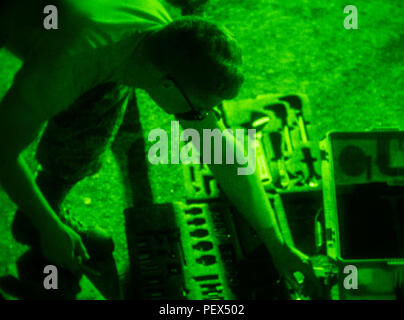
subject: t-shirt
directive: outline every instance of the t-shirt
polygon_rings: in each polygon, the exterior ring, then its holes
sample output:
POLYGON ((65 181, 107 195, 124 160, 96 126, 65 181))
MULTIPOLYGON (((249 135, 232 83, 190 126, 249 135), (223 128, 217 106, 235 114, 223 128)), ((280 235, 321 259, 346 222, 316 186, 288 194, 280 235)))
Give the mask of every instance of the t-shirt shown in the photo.
POLYGON ((133 53, 140 39, 150 31, 159 28, 172 21, 170 16, 158 0, 55 0, 50 2, 41 0, 3 0, 3 9, 0 15, 0 36, 8 49, 24 61, 24 65, 15 79, 13 86, 19 86, 18 90, 33 107, 41 109, 45 118, 49 112, 53 114, 66 108, 85 92, 107 79, 109 72, 119 65, 133 53), (43 23, 46 16, 43 9, 50 3, 57 8, 58 18, 58 29, 46 30, 43 23))
POLYGON ((0 18, 0 33, 6 44, 13 52, 24 60, 37 55, 64 50, 72 51, 77 50, 81 51, 90 48, 97 48, 115 43, 137 32, 147 31, 170 22, 172 18, 158 0, 55 0, 51 1, 41 0, 0 0, 4 2, 0 18), (44 26, 44 20, 48 14, 44 14, 44 8, 50 3, 57 8, 58 30, 47 30, 44 26))

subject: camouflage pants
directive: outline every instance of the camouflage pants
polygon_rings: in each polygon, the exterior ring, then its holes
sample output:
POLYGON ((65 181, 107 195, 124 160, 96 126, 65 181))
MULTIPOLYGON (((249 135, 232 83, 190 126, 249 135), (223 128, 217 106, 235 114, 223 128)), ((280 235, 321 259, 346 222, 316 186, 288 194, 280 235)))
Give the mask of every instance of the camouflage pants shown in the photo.
POLYGON ((37 149, 36 157, 41 166, 43 171, 70 184, 74 184, 86 177, 94 174, 100 169, 102 155, 110 143, 117 130, 125 112, 127 103, 133 96, 133 89, 111 83, 107 83, 98 86, 88 92, 81 97, 67 110, 59 114, 48 122, 37 149))

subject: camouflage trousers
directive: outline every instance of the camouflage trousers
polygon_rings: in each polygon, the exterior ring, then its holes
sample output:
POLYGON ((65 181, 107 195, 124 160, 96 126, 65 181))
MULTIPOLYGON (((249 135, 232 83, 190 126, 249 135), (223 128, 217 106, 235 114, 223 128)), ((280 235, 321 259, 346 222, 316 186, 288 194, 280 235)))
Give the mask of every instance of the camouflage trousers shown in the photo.
POLYGON ((134 89, 110 83, 106 83, 98 86, 83 95, 68 109, 59 114, 48 122, 37 149, 36 157, 43 171, 69 184, 74 184, 86 177, 94 174, 100 169, 102 161, 102 155, 110 144, 123 118, 129 99, 134 98, 134 89))

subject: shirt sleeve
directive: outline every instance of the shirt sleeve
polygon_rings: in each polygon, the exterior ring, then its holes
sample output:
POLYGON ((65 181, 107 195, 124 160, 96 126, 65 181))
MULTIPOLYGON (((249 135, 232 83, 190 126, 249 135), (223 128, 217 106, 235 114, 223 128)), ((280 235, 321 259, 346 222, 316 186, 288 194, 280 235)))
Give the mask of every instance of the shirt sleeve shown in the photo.
POLYGON ((24 106, 24 112, 29 116, 34 117, 39 121, 44 121, 48 120, 60 112, 68 108, 79 96, 79 86, 75 83, 74 74, 74 67, 69 59, 51 58, 49 59, 43 59, 25 63, 15 77, 11 89, 15 94, 19 96, 19 99, 24 106))

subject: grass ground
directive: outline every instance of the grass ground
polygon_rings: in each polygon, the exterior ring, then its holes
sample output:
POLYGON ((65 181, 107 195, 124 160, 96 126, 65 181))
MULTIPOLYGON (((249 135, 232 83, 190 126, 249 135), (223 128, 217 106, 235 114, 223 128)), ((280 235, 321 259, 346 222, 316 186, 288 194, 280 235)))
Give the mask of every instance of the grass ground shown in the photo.
MULTIPOLYGON (((404 127, 404 30, 404 10, 402 1, 357 0, 359 30, 346 30, 343 26, 345 1, 297 0, 282 1, 268 0, 211 0, 206 9, 206 17, 229 28, 240 42, 244 57, 245 83, 237 99, 250 98, 263 93, 300 92, 307 94, 310 100, 313 117, 318 133, 323 136, 328 130, 355 130, 385 127, 404 127)), ((111 232, 116 243, 115 257, 120 275, 127 271, 128 263, 124 230, 123 210, 128 204, 122 184, 122 177, 112 153, 108 151, 101 171, 95 176, 85 179, 74 188, 66 200, 66 205, 72 208, 72 213, 86 223, 94 221, 111 232)), ((0 276, 15 273, 15 261, 27 249, 13 240, 10 233, 10 226, 15 208, 4 193, 0 191, 0 276)), ((183 181, 179 166, 150 166, 149 173, 154 202, 159 203, 181 199, 183 195, 183 181)), ((139 92, 138 98, 145 138, 151 129, 157 127, 168 128, 172 118, 157 108, 144 93, 139 92)), ((21 63, 2 49, 0 53, 0 97, 11 84, 13 75, 21 63)), ((35 147, 33 145, 24 153, 31 164, 35 147)), ((176 14, 177 10, 169 9, 176 14)))

